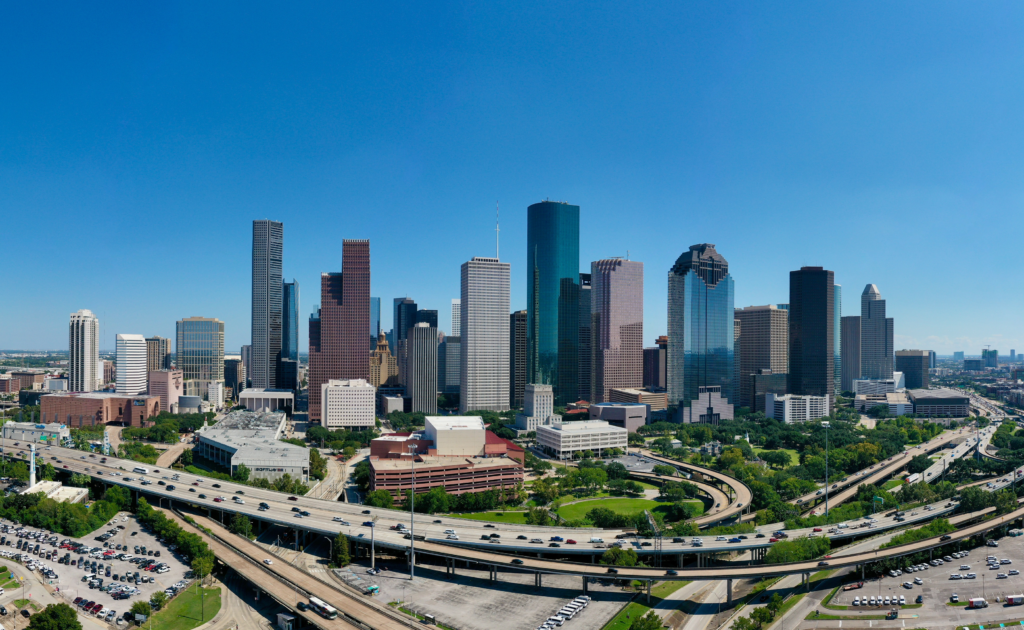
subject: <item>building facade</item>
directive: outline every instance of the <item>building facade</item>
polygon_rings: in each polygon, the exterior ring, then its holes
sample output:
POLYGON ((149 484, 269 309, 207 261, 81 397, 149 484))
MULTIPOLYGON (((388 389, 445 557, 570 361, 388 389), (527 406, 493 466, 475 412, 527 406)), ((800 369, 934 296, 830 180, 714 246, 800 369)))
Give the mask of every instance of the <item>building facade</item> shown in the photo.
POLYGON ((628 445, 628 431, 624 428, 616 427, 603 420, 587 420, 583 421, 565 422, 555 425, 542 425, 537 427, 537 445, 555 459, 571 459, 578 453, 590 451, 597 455, 615 447, 624 451, 628 445))
POLYGON ((159 398, 159 411, 171 413, 173 406, 177 405, 179 399, 184 393, 184 382, 182 370, 158 370, 149 373, 149 395, 159 398))
POLYGON ((946 416, 957 418, 964 418, 970 415, 970 401, 969 397, 951 389, 943 388, 939 389, 928 389, 908 390, 907 394, 914 406, 914 415, 927 417, 946 416))
POLYGON ((370 297, 370 350, 372 351, 376 348, 378 337, 382 331, 380 322, 381 304, 381 299, 378 297, 370 297))
POLYGON ((229 469, 233 475, 241 464, 250 469, 250 477, 276 480, 287 474, 303 483, 309 483, 309 449, 281 441, 285 431, 286 414, 276 412, 256 412, 236 410, 214 425, 197 430, 198 441, 194 451, 197 455, 229 469))
POLYGON ((643 263, 619 258, 595 261, 591 265, 591 328, 590 332, 591 360, 591 390, 587 399, 593 403, 609 402, 611 389, 641 387, 643 380, 643 263))
POLYGON ((893 352, 894 326, 892 318, 886 318, 886 303, 875 284, 868 284, 861 295, 861 378, 874 379, 886 379, 892 377, 893 367, 893 352))
POLYGON ((770 393, 766 395, 766 416, 789 424, 805 422, 818 419, 829 415, 830 399, 826 396, 795 395, 791 394, 780 395, 770 393))
POLYGON ((983 362, 983 366, 987 368, 998 368, 998 349, 982 349, 981 358, 983 362))
POLYGON ((444 350, 439 349, 439 391, 448 394, 460 394, 461 366, 461 336, 449 335, 442 344, 444 350), (444 367, 442 379, 440 365, 444 367))
POLYGON ((929 389, 929 372, 931 361, 931 352, 926 350, 898 350, 895 355, 895 370, 903 374, 905 381, 905 387, 909 389, 929 389))
POLYGON ((589 400, 591 394, 592 380, 592 324, 591 320, 592 298, 592 273, 579 273, 579 314, 578 357, 578 392, 575 398, 578 400, 585 399, 589 400))
POLYGON ((405 384, 407 394, 411 399, 412 411, 433 414, 437 414, 437 360, 438 340, 437 329, 425 323, 419 323, 409 329, 407 341, 408 351, 408 380, 405 384))
POLYGON ((527 232, 527 366, 526 383, 553 385, 556 406, 573 402, 578 392, 579 280, 579 206, 561 202, 544 201, 529 206, 527 232))
POLYGON ((764 306, 751 306, 735 310, 735 318, 741 322, 742 332, 737 353, 739 367, 739 405, 754 410, 756 403, 754 398, 753 381, 750 377, 760 370, 769 370, 773 374, 786 374, 788 370, 788 311, 779 309, 774 304, 764 306))
POLYGON ((132 396, 122 396, 112 392, 63 392, 42 396, 39 400, 42 423, 57 422, 76 428, 116 423, 124 426, 143 427, 149 420, 160 413, 160 400, 155 396, 144 395, 132 396))
POLYGON ((509 315, 510 322, 509 326, 510 338, 509 350, 510 354, 510 408, 517 409, 523 407, 524 401, 526 379, 527 339, 527 310, 515 311, 509 315))
POLYGON ((99 339, 99 321, 90 310, 82 309, 70 315, 69 336, 69 390, 76 392, 91 392, 99 388, 102 378, 102 372, 97 370, 100 364, 98 351, 99 339))
POLYGON ((656 347, 644 348, 644 367, 643 386, 647 388, 666 389, 667 383, 666 377, 667 373, 667 350, 668 340, 667 336, 659 336, 656 341, 656 347))
POLYGON ((277 386, 276 373, 278 362, 281 358, 283 326, 283 277, 282 273, 283 251, 283 223, 267 220, 254 220, 252 242, 252 286, 251 335, 252 355, 249 376, 253 386, 259 388, 273 388, 277 386))
POLYGON ((770 394, 782 395, 786 394, 788 390, 788 374, 784 373, 775 373, 769 369, 760 369, 748 377, 751 381, 751 387, 753 394, 753 406, 750 411, 757 412, 767 413, 765 394, 770 394))
POLYGON ((147 393, 147 344, 144 336, 137 334, 116 334, 116 393, 130 396, 147 393))
MULTIPOLYGON (((729 271, 726 259, 717 252, 713 244, 694 245, 679 257, 669 272, 668 285, 668 321, 667 384, 669 405, 687 410, 704 393, 715 392, 729 405, 733 399, 734 357, 734 283, 729 271)), ((690 417, 714 416, 723 412, 705 410, 684 414, 690 417)), ((731 410, 726 414, 731 418, 731 410)))
POLYGON ((329 429, 367 430, 375 427, 375 388, 364 379, 332 380, 322 385, 323 416, 322 425, 329 429))
POLYGON ((296 279, 289 283, 283 283, 282 292, 282 334, 281 359, 298 362, 299 356, 299 332, 300 286, 296 279))
POLYGON ((51 445, 60 445, 66 440, 70 439, 70 428, 66 425, 56 422, 48 424, 40 424, 29 422, 8 422, 3 425, 3 436, 5 440, 10 440, 29 443, 41 443, 51 445))
POLYGON ((461 266, 460 366, 460 414, 472 410, 504 411, 509 409, 509 356, 510 264, 501 262, 497 258, 475 257, 461 266))
POLYGON ((517 430, 525 432, 534 431, 541 425, 558 424, 562 420, 561 416, 554 414, 554 397, 552 385, 541 385, 529 384, 525 386, 523 412, 516 415, 515 424, 517 430))
POLYGON ((834 272, 818 267, 803 267, 799 270, 790 272, 789 327, 789 392, 803 396, 826 396, 834 404, 834 272))
POLYGON ((840 386, 842 375, 842 311, 841 304, 842 286, 837 284, 834 287, 834 376, 833 381, 836 388, 840 386))
POLYGON ((379 332, 377 338, 377 345, 370 358, 370 384, 374 387, 393 387, 397 385, 398 379, 398 369, 397 360, 391 353, 383 332, 379 332))
POLYGON ((316 316, 310 320, 309 343, 309 419, 318 423, 321 419, 321 395, 322 385, 332 379, 369 379, 370 368, 366 352, 366 334, 370 327, 370 244, 368 240, 344 239, 342 245, 342 273, 321 273, 321 306, 316 316))
POLYGON ((182 371, 185 380, 224 381, 224 323, 217 318, 190 317, 176 322, 176 368, 182 371))
POLYGON ((655 391, 627 388, 618 388, 610 390, 610 402, 615 403, 629 403, 646 405, 650 412, 665 410, 668 405, 667 393, 663 390, 655 391))
POLYGON ((846 316, 841 319, 842 353, 841 391, 853 391, 853 381, 859 379, 861 374, 860 349, 861 339, 860 316, 846 316))
POLYGON ((232 397, 237 398, 238 393, 247 388, 244 364, 241 359, 224 359, 224 382, 226 387, 230 388, 232 397))
POLYGON ((461 299, 456 298, 451 300, 451 336, 461 336, 461 299))
POLYGON ((145 338, 147 351, 147 362, 146 369, 147 373, 160 370, 171 369, 171 340, 158 336, 145 338))
POLYGON ((897 392, 906 389, 905 378, 901 372, 894 372, 890 378, 884 379, 858 379, 853 382, 853 391, 855 395, 882 395, 897 392))
POLYGON ((720 385, 699 386, 697 397, 692 401, 690 406, 680 408, 680 421, 684 423, 694 423, 718 425, 723 420, 734 420, 734 412, 733 405, 722 395, 720 385))
POLYGON ((637 432, 639 428, 647 424, 648 412, 648 407, 643 404, 616 402, 604 402, 590 405, 589 410, 589 419, 594 420, 604 420, 612 426, 626 429, 629 432, 637 432))

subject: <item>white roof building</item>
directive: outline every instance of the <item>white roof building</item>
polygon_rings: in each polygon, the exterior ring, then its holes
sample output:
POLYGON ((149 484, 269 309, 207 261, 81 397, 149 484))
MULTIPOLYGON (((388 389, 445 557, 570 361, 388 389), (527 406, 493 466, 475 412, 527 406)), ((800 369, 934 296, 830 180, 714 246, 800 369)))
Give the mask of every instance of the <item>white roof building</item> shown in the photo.
POLYGON ((541 425, 536 428, 538 445, 554 457, 561 458, 571 458, 573 453, 590 450, 596 453, 612 448, 619 448, 625 450, 628 444, 628 431, 623 428, 615 427, 602 420, 589 420, 585 421, 562 422, 558 425, 541 425))

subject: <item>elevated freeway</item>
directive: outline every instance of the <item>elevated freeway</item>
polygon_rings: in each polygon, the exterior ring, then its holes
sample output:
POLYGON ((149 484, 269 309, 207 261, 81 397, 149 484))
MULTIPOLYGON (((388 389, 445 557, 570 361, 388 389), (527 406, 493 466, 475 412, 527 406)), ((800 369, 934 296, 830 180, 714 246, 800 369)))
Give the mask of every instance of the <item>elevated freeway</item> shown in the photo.
POLYGON ((642 449, 643 456, 655 461, 673 466, 696 477, 691 482, 709 481, 719 488, 728 488, 732 496, 728 503, 722 503, 723 508, 716 512, 705 515, 693 520, 700 527, 738 517, 749 510, 752 497, 752 493, 749 487, 741 481, 718 471, 664 457, 642 449))

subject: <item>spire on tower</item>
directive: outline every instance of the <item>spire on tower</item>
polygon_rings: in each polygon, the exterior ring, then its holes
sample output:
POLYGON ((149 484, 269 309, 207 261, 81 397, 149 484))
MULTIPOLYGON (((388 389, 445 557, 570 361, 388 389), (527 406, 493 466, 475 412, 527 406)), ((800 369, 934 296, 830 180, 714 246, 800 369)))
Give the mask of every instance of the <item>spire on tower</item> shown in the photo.
POLYGON ((500 245, 499 241, 500 233, 500 207, 497 201, 496 202, 496 258, 500 259, 500 245))

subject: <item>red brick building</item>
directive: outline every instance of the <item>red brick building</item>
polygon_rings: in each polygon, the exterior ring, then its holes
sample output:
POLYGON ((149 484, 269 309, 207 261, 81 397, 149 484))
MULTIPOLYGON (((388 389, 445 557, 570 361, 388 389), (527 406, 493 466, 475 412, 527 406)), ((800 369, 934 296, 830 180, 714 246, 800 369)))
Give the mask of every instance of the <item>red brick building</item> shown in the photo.
POLYGON ((151 423, 150 419, 160 413, 160 397, 147 395, 127 396, 104 392, 91 392, 44 395, 40 399, 41 423, 55 422, 68 425, 73 428, 119 423, 126 426, 143 427, 151 423))

